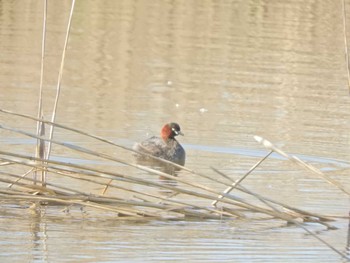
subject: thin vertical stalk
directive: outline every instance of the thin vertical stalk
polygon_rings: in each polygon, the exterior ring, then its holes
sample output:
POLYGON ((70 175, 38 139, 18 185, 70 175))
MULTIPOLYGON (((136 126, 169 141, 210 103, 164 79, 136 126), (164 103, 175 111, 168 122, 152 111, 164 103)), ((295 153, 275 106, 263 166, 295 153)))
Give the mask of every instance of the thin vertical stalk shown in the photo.
MULTIPOLYGON (((47 10, 47 0, 43 0, 43 26, 42 37, 41 58, 40 80, 39 89, 38 114, 37 115, 38 119, 44 118, 43 117, 42 100, 43 88, 44 66, 45 53, 46 39, 46 32, 47 10)), ((42 141, 39 139, 37 139, 36 150, 36 157, 39 157, 42 150, 42 141)), ((42 132, 42 123, 39 121, 37 121, 37 134, 39 137, 42 132)), ((33 180, 34 178, 34 184, 38 183, 37 182, 37 170, 36 172, 35 170, 33 180)), ((43 180, 44 175, 42 172, 42 179, 40 180, 43 180)))
POLYGON ((346 5, 345 0, 342 0, 342 9, 343 25, 344 43, 345 53, 346 59, 345 57, 347 71, 347 75, 349 94, 350 92, 350 68, 348 51, 347 36, 347 27, 346 10, 346 5))
MULTIPOLYGON (((46 45, 46 31, 47 11, 47 0, 44 0, 43 20, 43 26, 42 41, 41 60, 40 82, 39 89, 39 93, 38 112, 38 119, 42 118, 43 114, 42 103, 43 83, 44 69, 45 47, 46 45)), ((40 124, 39 120, 37 123, 37 134, 39 134, 40 124)))
MULTIPOLYGON (((225 189, 223 193, 226 194, 228 194, 234 189, 250 174, 265 160, 273 153, 273 150, 270 150, 270 152, 260 160, 245 174, 239 180, 235 182, 229 187, 225 189)), ((224 198, 224 196, 223 195, 219 195, 217 198, 217 200, 213 201, 211 205, 215 207, 219 201, 220 200, 224 198)), ((213 169, 214 171, 223 175, 221 172, 214 168, 213 169)))
MULTIPOLYGON (((65 56, 67 48, 69 37, 71 27, 71 23, 75 4, 75 0, 72 0, 71 10, 70 13, 69 18, 66 35, 64 46, 62 54, 61 63, 58 78, 57 88, 56 91, 56 95, 51 121, 53 123, 55 122, 56 115, 58 102, 61 88, 61 85, 63 73, 64 64, 65 60, 65 56)), ((53 124, 50 128, 49 138, 50 140, 48 144, 48 148, 46 158, 49 159, 51 151, 51 145, 52 145, 51 141, 53 137, 54 128, 53 124)), ((45 171, 43 179, 43 185, 45 185, 46 181, 46 171, 45 171)))

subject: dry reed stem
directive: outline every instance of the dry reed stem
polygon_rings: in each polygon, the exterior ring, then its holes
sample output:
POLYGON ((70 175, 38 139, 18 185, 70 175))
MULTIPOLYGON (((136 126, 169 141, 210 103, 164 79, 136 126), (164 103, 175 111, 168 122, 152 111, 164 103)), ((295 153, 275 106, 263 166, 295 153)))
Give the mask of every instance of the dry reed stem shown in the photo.
MULTIPOLYGON (((61 63, 59 71, 57 86, 56 91, 56 95, 53 110, 51 121, 53 124, 55 121, 56 114, 57 110, 57 107, 61 89, 61 85, 62 79, 66 52, 70 33, 71 25, 72 18, 75 4, 75 0, 72 0, 71 10, 70 13, 67 28, 66 36, 63 50, 62 54, 61 63)), ((50 158, 51 149, 52 145, 50 141, 49 140, 47 152, 46 159, 50 158)), ((53 136, 54 128, 54 126, 51 126, 49 135, 49 139, 52 140, 53 136)), ((43 183, 45 186, 46 178, 46 172, 44 172, 43 183)))
POLYGON ((6 161, 1 163, 0 162, 0 166, 5 166, 9 165, 14 164, 14 163, 6 161))
POLYGON ((345 188, 340 184, 338 182, 331 178, 315 167, 309 164, 308 164, 301 160, 297 157, 293 155, 289 155, 275 146, 270 142, 267 140, 263 138, 258 136, 254 136, 255 140, 261 144, 266 148, 277 153, 286 158, 292 162, 302 167, 307 170, 311 171, 316 174, 320 176, 326 181, 331 184, 335 186, 340 190, 348 195, 350 195, 350 191, 345 188))
POLYGON ((104 195, 106 192, 108 188, 112 182, 114 180, 108 180, 110 181, 106 184, 105 185, 104 189, 102 191, 101 195, 104 195))
MULTIPOLYGON (((270 151, 267 155, 260 160, 245 174, 238 180, 235 182, 229 187, 224 190, 224 193, 227 194, 231 192, 234 189, 250 174, 265 160, 274 152, 272 151, 270 151)), ((225 174, 214 168, 212 168, 213 170, 219 174, 228 178, 225 174)), ((216 206, 219 201, 213 201, 212 204, 212 206, 216 206)), ((223 197, 221 194, 218 198, 218 200, 222 199, 223 197)))
MULTIPOLYGON (((38 113, 37 117, 38 119, 42 118, 43 114, 42 103, 43 87, 44 69, 45 50, 46 42, 46 31, 47 11, 47 0, 44 0, 43 16, 43 22, 42 39, 41 58, 40 78, 39 91, 38 109, 38 113)), ((40 122, 38 120, 37 122, 37 134, 39 135, 40 126, 40 122)))
POLYGON ((348 52, 347 35, 347 22, 346 9, 346 5, 345 0, 341 0, 342 2, 342 9, 343 27, 344 44, 345 54, 345 58, 347 73, 347 77, 349 93, 350 93, 350 65, 348 52))
MULTIPOLYGON (((40 77, 39 90, 38 111, 38 115, 37 113, 38 119, 43 117, 42 98, 43 92, 43 88, 44 68, 45 50, 46 36, 46 32, 47 10, 47 0, 44 0, 43 13, 43 20, 42 41, 41 58, 40 77)), ((39 139, 37 139, 36 153, 36 157, 40 157, 41 156, 44 149, 44 145, 42 145, 42 141, 39 139)), ((42 135, 43 130, 42 126, 43 122, 37 121, 37 134, 38 136, 42 135)), ((34 175, 34 184, 36 184, 37 178, 37 171, 35 171, 33 177, 34 175)), ((44 177, 44 173, 42 170, 41 175, 41 181, 43 182, 44 177)))
MULTIPOLYGON (((18 179, 8 185, 8 188, 10 188, 15 184, 26 177, 29 174, 34 170, 36 169, 32 168, 30 170, 25 173, 21 176, 18 176, 18 179)), ((33 178, 33 184, 36 184, 37 181, 36 178, 33 178)))
MULTIPOLYGON (((46 187, 41 186, 32 184, 27 184, 19 182, 18 183, 17 181, 16 186, 20 188, 24 188, 35 192, 32 192, 36 195, 37 194, 44 194, 46 193, 50 195, 56 195, 56 192, 46 187)), ((6 183, 11 183, 12 181, 7 179, 1 178, 0 181, 6 183)))

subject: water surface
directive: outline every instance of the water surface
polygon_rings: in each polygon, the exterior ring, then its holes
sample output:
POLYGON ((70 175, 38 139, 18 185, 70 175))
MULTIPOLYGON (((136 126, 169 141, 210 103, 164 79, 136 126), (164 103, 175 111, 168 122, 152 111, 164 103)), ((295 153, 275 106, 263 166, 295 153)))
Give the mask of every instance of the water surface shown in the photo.
MULTIPOLYGON (((135 142, 158 133, 164 122, 177 121, 186 135, 179 139, 187 151, 187 167, 217 177, 210 167, 215 167, 228 174, 233 180, 239 178, 268 151, 253 140, 254 135, 265 137, 286 151, 294 154, 324 171, 344 185, 349 185, 348 172, 350 157, 349 115, 350 109, 344 55, 344 44, 340 1, 209 1, 77 1, 74 12, 57 115, 57 122, 104 137, 129 147, 135 142)), ((344 262, 338 255, 296 226, 288 226, 277 220, 259 221, 241 220, 233 221, 127 222, 116 220, 112 214, 99 214, 74 208, 68 213, 62 211, 62 207, 44 207, 40 213, 29 209, 27 204, 4 204, 0 207, 0 259, 9 262, 113 262, 117 261, 140 262, 188 261, 209 262, 344 262)), ((43 8, 41 1, 1 1, 0 6, 0 108, 36 116, 38 102, 43 8)), ((349 198, 320 178, 293 165, 276 155, 274 155, 244 181, 244 185, 259 193, 300 208, 324 214, 346 216, 349 211, 349 198)), ((71 1, 49 1, 43 103, 45 116, 50 119, 56 91, 57 78, 71 1)), ((346 219, 340 219, 333 223, 339 230, 328 231, 319 225, 307 224, 308 228, 342 252, 348 251, 348 223, 346 219)), ((53 148, 53 158, 100 166, 132 173, 138 176, 149 176, 123 166, 110 164, 57 146, 53 148)), ((30 154, 34 153, 35 140, 0 129, 1 150, 30 154)), ((99 151, 119 155, 119 150, 63 130, 56 130, 55 138, 99 151)), ((33 122, 1 114, 0 124, 33 132, 36 126, 33 122)), ((96 193, 103 187, 81 183, 73 186, 96 193)), ((53 176, 53 182, 70 183, 61 178, 53 176)), ((199 183, 209 184, 201 178, 195 178, 199 183)))

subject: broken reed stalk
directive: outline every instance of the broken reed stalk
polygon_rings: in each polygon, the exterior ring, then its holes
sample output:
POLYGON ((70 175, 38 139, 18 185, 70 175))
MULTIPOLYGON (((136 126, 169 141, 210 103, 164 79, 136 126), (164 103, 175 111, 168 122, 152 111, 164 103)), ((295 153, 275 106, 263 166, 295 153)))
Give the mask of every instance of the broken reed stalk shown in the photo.
POLYGON ((113 180, 108 180, 110 181, 106 184, 105 185, 104 189, 102 190, 101 195, 104 195, 111 184, 113 180))
MULTIPOLYGON (((30 170, 25 173, 21 176, 20 176, 13 182, 8 185, 8 188, 11 188, 14 184, 18 184, 16 183, 23 179, 27 179, 25 177, 29 174, 34 170, 35 170, 35 168, 31 168, 30 170)), ((33 178, 33 184, 35 185, 37 181, 37 179, 35 178, 33 178)))
MULTIPOLYGON (((38 111, 37 117, 42 119, 43 117, 42 97, 43 93, 43 87, 44 69, 44 65, 46 37, 47 5, 47 0, 44 0, 43 13, 43 24, 42 37, 41 58, 40 78, 39 89, 38 111)), ((41 157, 42 159, 44 154, 43 152, 45 148, 45 145, 42 145, 43 141, 39 139, 37 139, 36 153, 36 157, 41 157)), ((43 132, 43 123, 39 121, 37 121, 37 136, 41 136, 43 132)), ((34 171, 34 184, 38 183, 37 182, 37 171, 34 171)), ((44 173, 45 172, 41 171, 41 181, 43 184, 44 177, 44 173)))
MULTIPOLYGON (((269 152, 269 153, 260 160, 245 174, 238 180, 235 182, 229 187, 224 190, 224 193, 227 194, 231 192, 234 189, 250 174, 265 160, 274 152, 272 151, 269 152)), ((221 194, 219 197, 218 195, 218 200, 212 202, 212 206, 216 206, 219 201, 217 201, 223 198, 223 197, 221 194)), ((225 174, 214 168, 212 168, 213 170, 219 174, 228 178, 225 174)))
POLYGON ((345 58, 347 73, 347 77, 349 93, 350 93, 350 65, 348 52, 347 35, 347 22, 346 9, 346 5, 345 0, 341 0, 342 2, 342 9, 343 27, 344 44, 345 54, 345 58))
POLYGON ((277 153, 286 158, 292 162, 300 166, 309 171, 311 171, 316 174, 320 176, 326 181, 331 184, 335 186, 340 190, 348 195, 350 195, 350 191, 345 188, 340 184, 336 181, 315 167, 301 160, 297 157, 293 155, 290 155, 281 150, 272 144, 272 143, 265 139, 259 136, 254 136, 254 138, 257 142, 261 144, 266 148, 277 153))
MULTIPOLYGON (((68 22, 66 36, 64 45, 61 59, 61 63, 59 71, 57 86, 56 92, 56 96, 54 104, 51 122, 54 123, 56 115, 58 102, 60 94, 61 89, 61 85, 62 79, 66 52, 70 33, 71 25, 72 18, 75 4, 75 0, 72 0, 71 9, 68 22)), ((52 145, 49 140, 47 153, 46 155, 46 159, 50 158, 51 149, 52 145)), ((52 125, 50 129, 49 138, 51 140, 53 138, 54 126, 52 125)), ((43 185, 45 185, 46 179, 46 173, 44 170, 43 185)))

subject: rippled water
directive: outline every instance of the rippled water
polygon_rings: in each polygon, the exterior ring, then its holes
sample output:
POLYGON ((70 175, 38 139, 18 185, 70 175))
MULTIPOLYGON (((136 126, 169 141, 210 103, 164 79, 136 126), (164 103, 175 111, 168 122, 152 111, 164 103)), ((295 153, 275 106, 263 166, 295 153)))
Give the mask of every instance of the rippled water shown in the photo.
MULTIPOLYGON (((180 1, 76 1, 56 121, 104 137, 126 146, 158 133, 161 125, 169 121, 177 121, 186 135, 180 139, 187 152, 186 167, 215 176, 210 167, 216 167, 236 180, 268 152, 253 139, 254 134, 265 137, 289 153, 293 153, 324 171, 345 186, 349 185, 350 147, 349 122, 350 108, 344 54, 344 43, 340 1, 212 1, 208 0, 180 1)), ((115 220, 112 215, 102 215, 74 208, 68 213, 62 211, 63 207, 47 207, 39 215, 25 205, 2 204, 0 208, 0 260, 6 262, 112 262, 118 261, 143 262, 183 261, 272 262, 344 262, 338 255, 298 227, 288 226, 278 220, 258 221, 245 220, 227 221, 134 222, 115 220)), ((0 1, 0 107, 17 112, 36 115, 39 88, 42 23, 42 1, 0 1)), ((259 193, 303 209, 324 214, 347 216, 349 211, 349 198, 329 184, 274 154, 256 171, 244 181, 244 185, 259 193)), ((50 117, 56 90, 57 77, 71 1, 48 1, 47 39, 44 86, 44 109, 46 117, 50 117)), ((321 226, 309 224, 306 226, 343 253, 349 253, 348 220, 340 219, 333 223, 339 230, 326 230, 321 226)), ((0 149, 15 152, 33 154, 35 141, 0 129, 0 149)), ((57 130, 55 138, 100 151, 116 153, 116 150, 69 132, 57 130)), ((57 147, 52 149, 54 158, 68 160, 77 163, 105 164, 57 147)), ((36 126, 32 122, 0 114, 0 123, 34 132, 36 126)), ((102 189, 87 184, 78 187, 96 192, 102 189)), ((108 167, 129 172, 127 167, 108 167)), ((198 178, 198 183, 209 184, 202 179, 198 178)))

